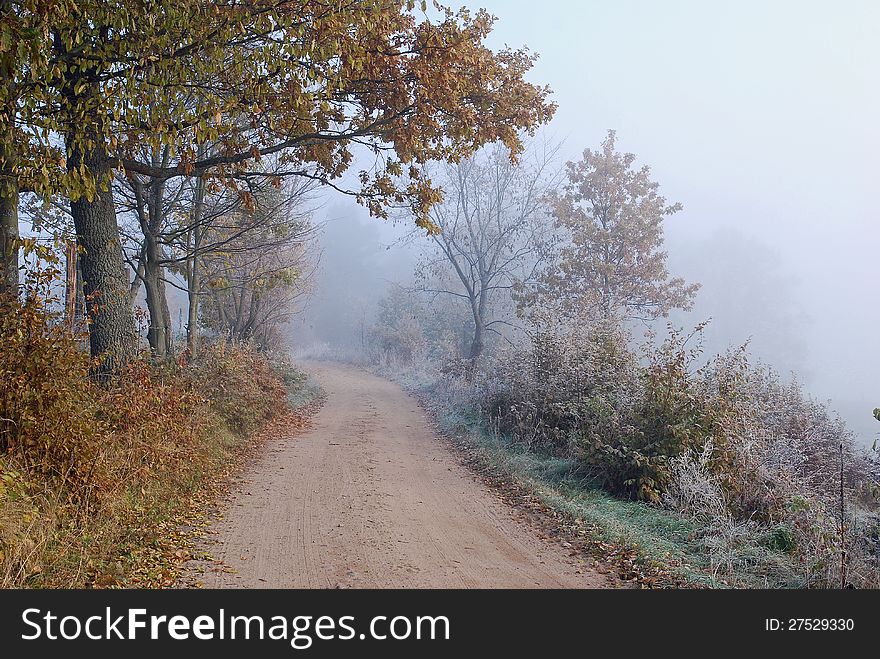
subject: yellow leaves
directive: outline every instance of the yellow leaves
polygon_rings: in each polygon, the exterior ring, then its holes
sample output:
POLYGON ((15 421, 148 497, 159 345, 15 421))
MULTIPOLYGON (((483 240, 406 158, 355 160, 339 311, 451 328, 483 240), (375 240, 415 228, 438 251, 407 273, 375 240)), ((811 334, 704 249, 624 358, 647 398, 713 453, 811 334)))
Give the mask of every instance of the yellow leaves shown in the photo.
POLYGON ((80 96, 87 87, 89 83, 85 80, 81 80, 76 82, 73 89, 74 96, 80 96))
POLYGON ((21 473, 15 470, 7 469, 0 462, 0 501, 7 498, 16 499, 24 494, 24 481, 21 473))

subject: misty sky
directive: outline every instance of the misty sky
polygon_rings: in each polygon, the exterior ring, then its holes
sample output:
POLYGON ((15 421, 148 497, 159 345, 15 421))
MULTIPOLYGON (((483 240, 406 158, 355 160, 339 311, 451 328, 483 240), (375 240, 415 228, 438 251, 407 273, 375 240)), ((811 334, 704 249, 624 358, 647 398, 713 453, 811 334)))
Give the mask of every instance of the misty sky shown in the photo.
MULTIPOLYGON (((553 139, 564 140, 563 159, 577 158, 584 147, 596 147, 609 127, 617 130, 619 148, 638 154, 639 162, 649 164, 667 199, 684 203, 684 210, 666 224, 671 271, 705 283, 695 311, 716 316, 715 337, 738 343, 754 333, 753 344, 762 359, 802 371, 808 389, 820 398, 831 398, 853 428, 866 437, 875 431, 870 409, 880 404, 880 350, 876 341, 880 315, 876 288, 880 278, 880 224, 875 200, 878 155, 880 151, 880 42, 876 39, 880 16, 879 2, 736 2, 568 1, 484 0, 464 5, 474 8, 485 7, 499 18, 489 44, 495 47, 525 45, 542 56, 529 79, 552 87, 559 110, 547 133, 553 139), (767 311, 751 322, 755 310, 767 311)), ((370 238, 377 246, 395 232, 382 225, 370 238)))

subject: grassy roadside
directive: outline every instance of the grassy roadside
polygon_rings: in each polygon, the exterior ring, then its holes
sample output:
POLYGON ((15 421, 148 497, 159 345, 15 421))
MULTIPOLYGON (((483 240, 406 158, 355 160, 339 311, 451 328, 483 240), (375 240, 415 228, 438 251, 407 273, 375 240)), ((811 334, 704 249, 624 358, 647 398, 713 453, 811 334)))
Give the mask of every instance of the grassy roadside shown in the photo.
POLYGON ((181 588, 187 562, 199 556, 198 545, 218 500, 227 493, 230 482, 258 455, 266 444, 280 437, 286 437, 307 427, 311 417, 322 404, 324 394, 320 387, 303 373, 286 364, 276 371, 284 386, 286 393, 285 408, 254 433, 244 435, 224 429, 213 437, 208 446, 211 456, 206 469, 189 487, 190 496, 185 499, 176 496, 176 503, 152 520, 151 542, 134 544, 128 587, 147 588, 181 588))
POLYGON ((66 348, 54 366, 4 380, 4 409, 17 414, 14 440, 0 460, 0 586, 24 588, 153 588, 173 586, 203 523, 204 513, 223 491, 229 475, 241 468, 249 456, 268 439, 306 425, 311 410, 320 402, 320 391, 286 360, 272 360, 245 347, 213 346, 197 362, 155 366, 140 361, 120 382, 108 387, 91 386, 77 355, 66 348), (79 416, 58 413, 70 410, 79 416))
POLYGON ((566 546, 593 557, 602 570, 613 572, 624 582, 637 587, 660 588, 792 587, 799 584, 796 569, 783 553, 766 550, 718 555, 709 547, 699 522, 649 504, 618 499, 586 482, 573 461, 529 452, 504 437, 492 432, 475 416, 438 404, 429 387, 422 386, 414 390, 425 408, 431 412, 440 431, 465 464, 481 476, 488 485, 499 491, 507 502, 522 511, 548 535, 559 539, 566 546))

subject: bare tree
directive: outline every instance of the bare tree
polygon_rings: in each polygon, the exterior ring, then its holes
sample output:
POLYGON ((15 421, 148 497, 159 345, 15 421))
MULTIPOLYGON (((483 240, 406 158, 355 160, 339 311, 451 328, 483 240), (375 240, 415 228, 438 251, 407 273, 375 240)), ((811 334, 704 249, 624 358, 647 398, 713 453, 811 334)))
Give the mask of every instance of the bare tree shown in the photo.
POLYGON ((484 150, 458 164, 445 166, 441 182, 445 200, 431 211, 431 219, 438 230, 430 235, 432 245, 419 266, 420 291, 455 296, 468 306, 473 325, 468 357, 476 360, 484 352, 486 332, 500 333, 497 326, 509 323, 510 318, 494 313, 505 292, 509 292, 518 281, 530 281, 541 261, 540 243, 547 226, 544 199, 556 183, 558 174, 552 167, 558 147, 545 144, 531 145, 520 159, 513 161, 508 150, 499 144, 484 150))

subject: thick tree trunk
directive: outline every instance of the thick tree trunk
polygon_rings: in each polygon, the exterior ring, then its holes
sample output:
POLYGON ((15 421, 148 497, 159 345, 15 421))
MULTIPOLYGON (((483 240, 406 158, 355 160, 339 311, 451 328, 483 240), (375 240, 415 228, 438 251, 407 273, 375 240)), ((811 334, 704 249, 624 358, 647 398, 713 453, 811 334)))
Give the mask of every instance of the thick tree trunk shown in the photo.
MULTIPOLYGON (((95 189, 78 190, 70 205, 77 238, 89 324, 90 353, 96 361, 95 375, 102 376, 119 371, 124 365, 135 357, 137 350, 137 334, 129 297, 130 286, 117 219, 112 186, 112 171, 106 154, 104 120, 95 102, 97 71, 71 67, 64 72, 63 97, 60 114, 67 150, 67 170, 85 185, 90 179, 96 182, 95 189), (84 169, 88 177, 81 176, 84 169)), ((54 34, 54 47, 60 56, 67 56, 65 44, 54 34)))
MULTIPOLYGON (((102 190, 100 184, 91 202, 84 196, 70 203, 80 251, 80 260, 84 280, 83 285, 90 320, 89 331, 90 351, 92 356, 100 360, 97 372, 106 373, 117 370, 136 355, 137 338, 134 320, 128 300, 129 287, 112 190, 102 190)), ((84 165, 100 182, 109 177, 109 168, 100 150, 84 154, 75 146, 69 155, 68 168, 72 170, 84 165)))

